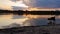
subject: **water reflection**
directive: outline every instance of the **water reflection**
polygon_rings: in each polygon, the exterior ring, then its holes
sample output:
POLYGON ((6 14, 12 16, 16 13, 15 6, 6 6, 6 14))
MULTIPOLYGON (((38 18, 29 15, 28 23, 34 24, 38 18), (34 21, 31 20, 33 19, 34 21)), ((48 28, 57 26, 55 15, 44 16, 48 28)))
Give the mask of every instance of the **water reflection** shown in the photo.
MULTIPOLYGON (((0 28, 2 26, 6 26, 11 24, 14 23, 20 24, 22 26, 38 26, 43 25, 47 25, 48 21, 49 22, 47 18, 53 17, 55 15, 15 15, 9 14, 11 15, 0 15, 0 28)), ((60 16, 57 16, 56 21, 57 24, 60 24, 59 21, 60 23, 60 18, 59 20, 60 16)))
POLYGON ((17 18, 16 16, 14 15, 6 15, 1 15, 0 20, 0 28, 2 26, 6 26, 12 24, 13 23, 17 23, 22 25, 24 21, 28 19, 29 18, 23 17, 22 18, 19 16, 17 18), (12 19, 12 18, 16 18, 16 19, 12 19), (19 17, 21 18, 18 19, 17 19, 19 17), (14 17, 12 16, 15 16, 14 17))

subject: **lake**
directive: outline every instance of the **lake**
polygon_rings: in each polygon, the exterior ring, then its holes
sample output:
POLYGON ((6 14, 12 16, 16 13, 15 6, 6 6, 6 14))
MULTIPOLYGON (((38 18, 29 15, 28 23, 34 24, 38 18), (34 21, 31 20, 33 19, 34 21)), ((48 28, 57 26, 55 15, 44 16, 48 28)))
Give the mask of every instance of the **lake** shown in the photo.
MULTIPOLYGON (((0 28, 3 26, 7 26, 13 23, 21 24, 19 25, 22 26, 36 26, 39 25, 37 26, 43 25, 47 25, 48 21, 49 23, 48 18, 55 16, 53 15, 17 15, 9 14, 7 15, 0 15, 0 28)), ((60 24, 60 16, 56 16, 56 22, 55 20, 56 24, 60 24)))

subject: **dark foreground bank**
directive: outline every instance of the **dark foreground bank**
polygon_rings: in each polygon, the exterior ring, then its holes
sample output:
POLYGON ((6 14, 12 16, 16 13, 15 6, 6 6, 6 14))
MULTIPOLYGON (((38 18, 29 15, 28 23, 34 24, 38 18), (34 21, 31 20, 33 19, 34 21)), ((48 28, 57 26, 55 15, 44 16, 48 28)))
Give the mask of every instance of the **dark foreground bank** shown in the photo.
POLYGON ((55 25, 57 26, 30 26, 20 27, 16 27, 10 28, 0 29, 0 34, 60 34, 60 25, 55 25))

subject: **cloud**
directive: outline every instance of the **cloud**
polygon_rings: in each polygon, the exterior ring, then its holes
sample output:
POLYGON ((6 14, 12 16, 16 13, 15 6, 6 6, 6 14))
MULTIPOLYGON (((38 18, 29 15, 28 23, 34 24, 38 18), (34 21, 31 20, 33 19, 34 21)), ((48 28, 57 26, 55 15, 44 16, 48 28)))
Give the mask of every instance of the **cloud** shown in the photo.
POLYGON ((16 2, 21 0, 11 0, 9 1, 16 2))
POLYGON ((24 7, 28 8, 29 7, 22 2, 24 1, 20 1, 16 2, 13 6, 24 7))
POLYGON ((60 0, 25 0, 27 1, 24 0, 24 3, 27 5, 34 7, 38 7, 49 8, 60 8, 60 0))
POLYGON ((7 9, 7 10, 12 10, 12 9, 14 10, 18 8, 15 8, 15 7, 19 7, 19 9, 18 10, 22 8, 28 8, 28 5, 29 7, 39 7, 39 8, 41 7, 41 8, 60 8, 60 0, 0 0, 0 9, 7 9), (14 7, 13 7, 14 6, 14 7), (15 9, 14 9, 15 8, 15 9))
POLYGON ((28 8, 24 7, 12 6, 12 9, 15 10, 26 10, 28 8))
POLYGON ((12 10, 12 7, 11 7, 14 3, 9 0, 0 0, 0 9, 8 10, 12 10))
MULTIPOLYGON (((28 6, 24 4, 22 1, 13 2, 9 0, 0 0, 0 9, 5 9, 5 10, 15 10, 13 9, 14 7, 19 7, 19 8, 28 8, 28 6), (15 6, 13 7, 13 6, 15 6)), ((16 8, 16 9, 18 9, 16 8)), ((19 9, 18 10, 19 10, 19 9)))

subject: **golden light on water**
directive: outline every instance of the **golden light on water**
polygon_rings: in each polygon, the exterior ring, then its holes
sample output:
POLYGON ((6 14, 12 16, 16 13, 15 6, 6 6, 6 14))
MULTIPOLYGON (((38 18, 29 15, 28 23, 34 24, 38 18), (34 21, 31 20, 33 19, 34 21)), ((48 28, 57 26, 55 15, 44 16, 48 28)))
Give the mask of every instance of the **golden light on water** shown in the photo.
POLYGON ((31 19, 32 18, 47 18, 55 16, 53 15, 35 15, 27 14, 29 15, 25 14, 22 16, 24 16, 31 19))
POLYGON ((37 15, 33 15, 29 14, 28 15, 24 14, 23 16, 27 17, 28 18, 37 18, 37 15))
MULTIPOLYGON (((21 15, 12 15, 12 14, 11 15, 0 15, 0 28, 1 26, 6 26, 12 24, 12 23, 17 23, 17 24, 20 24, 21 26, 26 26, 26 25, 29 26, 28 24, 30 24, 31 25, 31 23, 30 22, 27 22, 27 23, 25 21, 30 20, 30 19, 37 19, 37 18, 46 18, 46 19, 54 16, 54 15, 31 15, 31 14, 26 15, 26 14, 22 15, 22 18, 21 15), (13 17, 13 16, 15 16, 13 17), (17 16, 17 17, 16 17, 17 16), (14 17, 15 17, 15 18, 14 17), (13 19, 14 18, 14 19, 13 19)), ((60 16, 57 17, 59 20, 60 16)))
MULTIPOLYGON (((19 19, 16 17, 18 19, 13 19, 14 17, 13 18, 14 15, 0 15, 0 27, 3 26, 5 26, 13 23, 17 23, 21 25, 24 24, 22 23, 28 19, 29 18, 19 18, 19 19)), ((16 16, 18 15, 15 15, 15 17, 16 16)), ((18 17, 20 17, 19 15, 18 17)))

